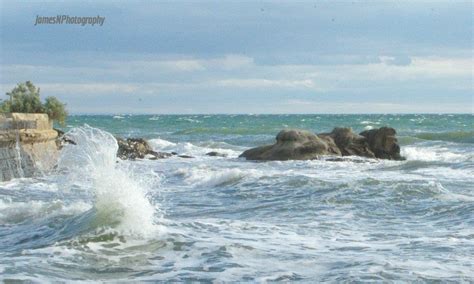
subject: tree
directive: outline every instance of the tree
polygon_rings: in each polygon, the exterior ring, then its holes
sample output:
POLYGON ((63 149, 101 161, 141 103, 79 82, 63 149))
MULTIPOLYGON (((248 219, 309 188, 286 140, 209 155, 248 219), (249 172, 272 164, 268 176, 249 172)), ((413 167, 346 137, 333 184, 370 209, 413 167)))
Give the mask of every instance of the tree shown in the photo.
POLYGON ((10 100, 3 102, 2 107, 2 111, 7 112, 37 113, 43 113, 43 106, 40 99, 39 94, 39 88, 36 88, 30 81, 26 81, 28 82, 18 84, 12 91, 7 93, 7 96, 10 96, 10 100))
POLYGON ((3 112, 35 113, 47 113, 50 119, 57 120, 60 124, 64 125, 67 116, 67 112, 64 104, 54 97, 47 97, 44 104, 41 102, 40 95, 40 89, 35 87, 29 80, 24 83, 20 83, 10 92, 5 93, 11 98, 7 101, 3 101, 0 106, 0 111, 3 112))
POLYGON ((68 114, 65 107, 65 104, 61 103, 56 97, 47 97, 45 100, 44 106, 45 112, 46 113, 48 114, 49 118, 55 120, 62 125, 64 125, 68 114))

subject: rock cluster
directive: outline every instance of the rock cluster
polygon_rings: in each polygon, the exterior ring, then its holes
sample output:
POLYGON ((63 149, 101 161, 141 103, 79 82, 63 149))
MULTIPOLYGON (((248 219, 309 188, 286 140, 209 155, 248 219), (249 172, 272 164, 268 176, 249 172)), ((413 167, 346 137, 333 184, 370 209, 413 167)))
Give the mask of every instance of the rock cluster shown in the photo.
POLYGON ((354 133, 351 128, 342 128, 338 127, 329 133, 322 133, 318 135, 305 130, 289 129, 280 131, 277 136, 275 144, 258 147, 250 149, 242 153, 239 157, 244 157, 249 160, 305 160, 318 159, 319 157, 328 155, 335 156, 359 156, 371 158, 375 158, 395 160, 402 160, 400 153, 400 148, 395 137, 396 131, 392 128, 384 127, 363 132, 359 134, 354 133))
MULTIPOLYGON (((351 128, 336 127, 329 133, 315 134, 306 130, 292 129, 281 130, 276 137, 276 143, 271 145, 262 146, 250 149, 244 152, 239 156, 250 160, 260 160, 264 161, 275 160, 308 160, 317 159, 323 156, 332 156, 336 157, 347 156, 358 156, 370 158, 374 158, 394 160, 401 160, 405 159, 400 155, 400 147, 397 140, 395 128, 385 127, 364 131, 359 134, 353 132, 351 128)), ((184 155, 180 155, 177 153, 155 152, 146 140, 141 138, 116 138, 118 143, 117 157, 124 160, 146 159, 150 159, 154 160, 167 158, 175 155, 182 158, 193 158, 192 156, 184 155)), ((56 142, 59 149, 66 144, 75 144, 75 142, 68 139, 61 130, 56 130, 59 134, 56 142)), ((226 157, 226 154, 213 151, 205 154, 208 156, 217 157, 226 157)))
POLYGON ((145 139, 139 138, 130 138, 124 139, 120 138, 116 138, 119 147, 117 153, 117 157, 124 160, 131 160, 148 158, 153 160, 167 158, 173 155, 171 153, 159 152, 154 151, 145 139))

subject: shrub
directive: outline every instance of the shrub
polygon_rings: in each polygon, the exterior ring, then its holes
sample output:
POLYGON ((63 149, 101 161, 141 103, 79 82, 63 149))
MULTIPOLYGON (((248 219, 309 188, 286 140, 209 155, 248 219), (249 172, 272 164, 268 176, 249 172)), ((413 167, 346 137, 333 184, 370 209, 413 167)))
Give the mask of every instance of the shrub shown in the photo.
POLYGON ((35 87, 29 80, 24 83, 19 83, 11 92, 7 92, 6 95, 10 97, 10 99, 2 102, 0 106, 0 111, 3 112, 35 113, 47 113, 50 119, 55 120, 64 126, 67 115, 67 112, 64 104, 54 97, 47 97, 44 104, 41 102, 40 95, 40 89, 35 87))
POLYGON ((55 97, 47 97, 45 100, 44 106, 45 112, 46 113, 48 114, 49 118, 55 120, 62 125, 64 125, 68 114, 67 113, 65 106, 66 105, 62 103, 55 97))

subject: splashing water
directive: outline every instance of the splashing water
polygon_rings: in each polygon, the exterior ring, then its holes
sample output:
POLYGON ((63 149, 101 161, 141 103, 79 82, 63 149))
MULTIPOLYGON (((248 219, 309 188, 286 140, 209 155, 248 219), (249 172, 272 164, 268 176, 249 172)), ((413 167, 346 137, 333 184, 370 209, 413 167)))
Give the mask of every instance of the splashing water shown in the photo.
POLYGON ((67 133, 67 137, 76 143, 76 145, 69 144, 63 149, 58 166, 58 170, 67 172, 66 178, 70 184, 79 184, 78 188, 87 189, 94 197, 94 207, 96 211, 96 217, 93 224, 98 227, 110 227, 122 234, 145 237, 156 232, 158 228, 154 222, 154 216, 155 208, 146 197, 147 190, 140 185, 117 161, 116 154, 118 147, 117 140, 109 133, 86 125, 83 127, 75 128, 67 133))
POLYGON ((17 171, 20 178, 24 177, 24 172, 22 167, 22 163, 20 143, 19 131, 17 131, 16 134, 16 143, 15 145, 16 157, 17 171))

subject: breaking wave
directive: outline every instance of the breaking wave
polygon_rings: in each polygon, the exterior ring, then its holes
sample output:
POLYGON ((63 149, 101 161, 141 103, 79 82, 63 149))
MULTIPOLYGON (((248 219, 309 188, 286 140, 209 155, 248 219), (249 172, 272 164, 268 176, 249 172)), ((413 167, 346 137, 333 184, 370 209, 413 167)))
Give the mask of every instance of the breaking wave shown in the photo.
POLYGON ((92 225, 97 228, 110 228, 126 235, 146 236, 158 230, 154 220, 155 208, 146 197, 147 189, 143 187, 143 183, 137 182, 126 168, 117 163, 116 154, 118 148, 117 141, 110 133, 87 126, 72 129, 67 134, 68 138, 75 141, 76 145, 69 144, 63 149, 58 166, 58 170, 66 172, 65 179, 68 184, 67 188, 76 188, 80 190, 86 190, 93 198, 93 210, 95 210, 95 217, 92 225))

